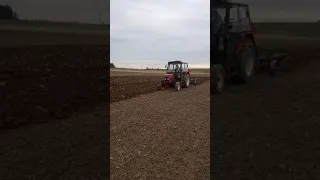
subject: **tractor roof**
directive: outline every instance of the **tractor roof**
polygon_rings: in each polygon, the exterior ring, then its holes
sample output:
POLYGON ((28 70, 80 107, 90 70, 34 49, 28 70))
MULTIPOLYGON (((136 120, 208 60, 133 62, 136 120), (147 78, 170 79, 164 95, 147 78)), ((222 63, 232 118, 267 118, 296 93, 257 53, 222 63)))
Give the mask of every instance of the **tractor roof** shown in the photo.
POLYGON ((176 60, 174 61, 169 61, 168 64, 188 64, 188 63, 176 60))
POLYGON ((237 7, 235 6, 242 7, 248 7, 248 5, 243 3, 238 3, 228 2, 228 0, 219 0, 216 2, 217 3, 212 6, 215 7, 237 7))

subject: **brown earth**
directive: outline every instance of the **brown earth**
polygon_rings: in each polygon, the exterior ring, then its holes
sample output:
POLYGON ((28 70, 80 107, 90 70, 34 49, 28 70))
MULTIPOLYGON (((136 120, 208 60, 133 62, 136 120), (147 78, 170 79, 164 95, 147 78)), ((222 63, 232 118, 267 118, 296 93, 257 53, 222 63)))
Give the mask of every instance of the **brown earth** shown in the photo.
MULTIPOLYGON (((160 75, 156 76, 142 76, 142 74, 139 76, 114 76, 110 77, 110 103, 119 101, 138 96, 142 94, 152 93, 152 92, 156 91, 161 90, 161 83, 160 83, 163 76, 160 75)), ((199 83, 197 84, 201 84, 207 81, 209 81, 210 77, 194 77, 193 75, 193 78, 199 78, 199 83)))
POLYGON ((109 88, 108 84, 109 54, 108 46, 100 45, 53 45, 51 46, 32 46, 22 47, 16 46, 0 48, 0 92, 1 96, 0 105, 1 112, 0 153, 0 179, 101 179, 108 179, 109 156, 105 153, 109 151, 108 121, 105 120, 109 117, 108 103, 109 99, 107 92, 109 88), (99 106, 98 110, 94 109, 99 106))
POLYGON ((213 123, 213 128, 211 132, 212 137, 211 141, 214 146, 212 153, 212 166, 214 170, 212 174, 212 178, 217 179, 284 179, 319 179, 319 160, 318 151, 320 147, 318 142, 319 136, 319 124, 320 116, 318 108, 320 106, 319 99, 319 94, 320 86, 319 81, 320 77, 318 72, 320 67, 319 62, 314 62, 310 65, 300 69, 291 74, 284 74, 279 77, 274 78, 259 76, 250 85, 237 87, 229 87, 226 93, 213 97, 212 117, 213 123))
POLYGON ((28 31, 6 30, 0 30, 0 40, 1 38, 0 47, 9 47, 22 46, 33 46, 56 45, 95 45, 108 46, 109 40, 108 33, 105 35, 87 34, 65 33, 62 32, 56 33, 38 32, 28 31))
POLYGON ((212 116, 211 142, 213 146, 211 166, 214 168, 211 174, 211 179, 241 179, 264 180, 319 179, 319 159, 318 152, 320 145, 317 141, 320 137, 319 130, 319 125, 320 115, 318 109, 320 106, 319 96, 320 86, 319 82, 320 78, 319 69, 320 49, 314 44, 309 44, 309 46, 293 44, 291 40, 287 43, 287 47, 282 45, 287 41, 279 41, 281 48, 269 47, 271 40, 262 42, 264 46, 260 46, 262 53, 285 52, 292 56, 294 60, 295 71, 290 73, 281 72, 275 77, 271 77, 266 74, 261 74, 253 79, 248 85, 229 85, 225 93, 218 95, 213 95, 212 108, 211 110, 212 116))
POLYGON ((49 46, 27 47, 14 47, 0 48, 0 91, 3 98, 0 104, 1 114, 0 129, 7 128, 13 128, 25 124, 45 122, 68 117, 74 113, 80 112, 97 105, 102 102, 108 102, 108 97, 106 93, 109 89, 108 84, 108 55, 109 51, 107 46, 101 46, 80 45, 76 46, 49 46))
MULTIPOLYGON (((213 179, 318 179, 319 169, 317 152, 319 148, 317 141, 319 137, 319 98, 317 93, 320 89, 319 78, 318 49, 304 46, 290 46, 291 42, 277 50, 288 52, 295 59, 297 70, 291 73, 281 73, 273 79, 263 74, 257 77, 248 85, 230 85, 224 94, 215 95, 210 103, 209 83, 178 92, 167 90, 132 98, 134 94, 144 93, 139 87, 146 86, 153 91, 159 77, 137 78, 135 82, 147 81, 150 85, 140 84, 140 86, 128 85, 128 92, 120 89, 126 86, 115 80, 112 96, 120 90, 128 100, 122 101, 115 99, 110 108, 111 118, 111 165, 112 179, 208 179, 209 147, 209 104, 214 104, 211 113, 213 117, 212 142, 214 146, 212 166, 214 168, 213 179), (166 107, 175 111, 165 111, 166 107)), ((0 179, 107 179, 109 162, 105 152, 109 151, 107 121, 109 114, 105 93, 108 89, 106 85, 105 63, 106 47, 96 46, 57 46, 55 47, 19 48, 14 50, 2 49, 1 60, 1 94, 5 101, 1 101, 2 117, 13 121, 7 121, 3 127, 16 127, 22 123, 15 124, 11 122, 36 122, 37 125, 21 126, 19 128, 2 131, 0 135, 0 179), (30 103, 28 107, 38 106, 36 110, 22 107, 21 102, 30 103), (82 113, 70 117, 75 110, 82 113), (51 81, 42 80, 43 75, 51 81), (47 64, 52 71, 47 72, 47 64), (92 109, 87 113, 83 113, 86 109, 92 109), (65 118, 60 121, 55 118, 65 118), (52 116, 58 114, 65 116, 52 116), (44 120, 46 123, 38 124, 44 120)), ((268 46, 263 47, 263 52, 276 50, 268 46)))
POLYGON ((209 145, 210 123, 210 83, 206 82, 198 86, 192 86, 187 89, 181 89, 181 93, 173 90, 160 91, 123 101, 112 103, 110 107, 110 117, 111 123, 110 130, 111 136, 110 141, 111 179, 142 179, 146 180, 153 179, 162 179, 160 180, 173 179, 178 180, 209 179, 209 155, 210 149, 209 145))

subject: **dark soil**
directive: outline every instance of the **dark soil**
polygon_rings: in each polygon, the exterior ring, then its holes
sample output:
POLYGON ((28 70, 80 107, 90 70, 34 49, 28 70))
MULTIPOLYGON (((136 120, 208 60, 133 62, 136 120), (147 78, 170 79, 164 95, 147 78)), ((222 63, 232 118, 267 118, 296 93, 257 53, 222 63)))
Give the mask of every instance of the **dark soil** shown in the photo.
POLYGON ((230 85, 224 94, 213 95, 212 106, 211 112, 212 116, 211 142, 213 146, 211 157, 211 166, 213 170, 210 178, 215 179, 233 180, 236 179, 269 180, 320 179, 320 158, 319 153, 320 145, 319 140, 320 114, 319 110, 320 104, 320 75, 319 71, 320 67, 318 60, 320 50, 301 49, 292 49, 287 51, 294 59, 296 70, 291 73, 280 73, 275 77, 270 77, 265 74, 260 74, 249 85, 230 85))
MULTIPOLYGON (((115 102, 127 99, 138 96, 144 94, 150 93, 161 89, 161 80, 163 76, 112 76, 114 77, 110 77, 110 96, 111 102, 115 102)), ((210 77, 192 77, 195 78, 199 78, 198 84, 202 84, 204 82, 209 81, 210 77)))
POLYGON ((0 107, 1 111, 0 116, 0 129, 17 127, 24 124, 37 123, 50 120, 65 118, 76 112, 80 112, 93 107, 102 102, 108 102, 108 73, 109 51, 107 46, 49 46, 0 48, 0 93, 2 97, 0 102, 0 107))

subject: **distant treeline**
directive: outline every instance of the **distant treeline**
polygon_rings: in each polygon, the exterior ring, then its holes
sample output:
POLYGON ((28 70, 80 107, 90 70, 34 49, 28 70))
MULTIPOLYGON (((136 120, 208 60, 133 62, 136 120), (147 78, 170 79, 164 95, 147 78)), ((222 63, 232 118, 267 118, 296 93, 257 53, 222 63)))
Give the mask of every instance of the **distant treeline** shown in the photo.
POLYGON ((12 7, 8 5, 1 5, 0 3, 0 19, 15 19, 15 20, 19 19, 18 17, 18 13, 13 11, 12 7))
POLYGON ((110 63, 110 68, 116 68, 116 66, 112 63, 110 63))

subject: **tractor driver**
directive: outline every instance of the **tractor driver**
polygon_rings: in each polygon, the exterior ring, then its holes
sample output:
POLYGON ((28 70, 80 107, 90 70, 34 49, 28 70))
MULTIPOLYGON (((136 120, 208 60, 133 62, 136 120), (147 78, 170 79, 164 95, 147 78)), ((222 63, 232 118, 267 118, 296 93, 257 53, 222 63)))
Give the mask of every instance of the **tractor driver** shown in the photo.
POLYGON ((175 76, 176 78, 180 78, 180 69, 178 64, 176 64, 175 69, 175 76))
POLYGON ((175 71, 179 71, 179 65, 177 64, 175 68, 175 71))

